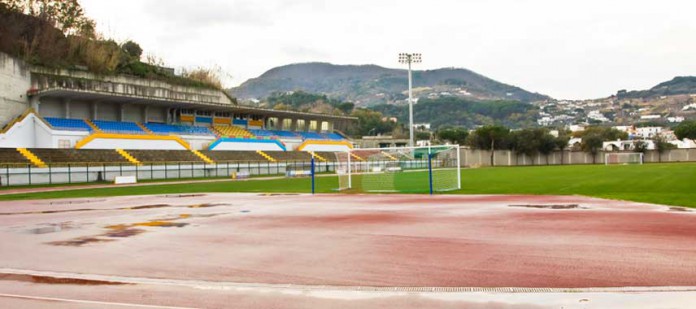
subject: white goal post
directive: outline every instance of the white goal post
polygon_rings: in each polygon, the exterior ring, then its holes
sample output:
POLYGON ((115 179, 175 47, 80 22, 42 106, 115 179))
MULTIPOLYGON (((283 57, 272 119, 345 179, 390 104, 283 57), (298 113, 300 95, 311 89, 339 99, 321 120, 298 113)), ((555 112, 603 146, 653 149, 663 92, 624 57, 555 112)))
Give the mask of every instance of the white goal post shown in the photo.
POLYGON ((605 153, 605 165, 623 164, 643 164, 643 153, 635 152, 637 153, 605 153))
POLYGON ((364 148, 352 149, 346 152, 336 152, 336 170, 339 180, 339 190, 351 189, 356 191, 369 192, 431 192, 429 193, 461 189, 460 158, 459 145, 442 145, 441 146, 378 148, 364 148))

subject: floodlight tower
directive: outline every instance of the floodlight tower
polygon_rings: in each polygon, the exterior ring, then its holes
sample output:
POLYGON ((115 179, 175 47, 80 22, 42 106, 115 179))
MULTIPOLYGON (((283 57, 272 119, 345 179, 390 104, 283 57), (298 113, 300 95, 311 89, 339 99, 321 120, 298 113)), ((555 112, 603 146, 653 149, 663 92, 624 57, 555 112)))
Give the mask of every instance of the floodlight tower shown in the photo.
POLYGON ((409 97, 408 101, 409 105, 409 146, 413 147, 415 145, 414 140, 413 108, 412 87, 412 72, 411 68, 413 63, 422 63, 422 58, 420 53, 399 53, 399 62, 403 64, 408 64, 408 93, 409 97))

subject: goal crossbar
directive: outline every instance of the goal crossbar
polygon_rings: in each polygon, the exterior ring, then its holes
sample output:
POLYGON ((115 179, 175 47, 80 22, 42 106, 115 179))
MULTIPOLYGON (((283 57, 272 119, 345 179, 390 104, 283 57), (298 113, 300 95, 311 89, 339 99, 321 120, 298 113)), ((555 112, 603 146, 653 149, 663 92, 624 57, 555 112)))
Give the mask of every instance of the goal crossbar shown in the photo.
POLYGON ((631 164, 643 164, 643 153, 635 152, 637 153, 605 153, 605 165, 624 164, 624 165, 631 164))
POLYGON ((459 145, 445 145, 443 146, 416 147, 370 148, 358 148, 343 152, 336 152, 336 172, 339 178, 339 190, 349 189, 366 192, 436 192, 456 190, 461 188, 459 145))

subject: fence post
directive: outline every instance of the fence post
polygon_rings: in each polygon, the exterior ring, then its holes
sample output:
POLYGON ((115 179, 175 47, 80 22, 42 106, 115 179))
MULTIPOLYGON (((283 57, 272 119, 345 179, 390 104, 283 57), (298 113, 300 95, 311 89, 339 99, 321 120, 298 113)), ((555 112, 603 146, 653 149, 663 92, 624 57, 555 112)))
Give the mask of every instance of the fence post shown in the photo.
POLYGON ((72 165, 68 164, 68 182, 69 184, 73 183, 71 181, 71 166, 72 165))
POLYGON ((433 184, 432 165, 432 159, 430 151, 430 147, 429 149, 428 154, 428 165, 429 183, 429 189, 430 195, 433 195, 433 184))
POLYGON ((311 174, 311 193, 314 194, 315 194, 315 160, 313 155, 310 162, 311 174))
POLYGON ((89 163, 87 163, 86 166, 86 182, 89 183, 89 163))
POLYGON ((8 187, 10 186, 9 168, 9 165, 7 165, 6 168, 6 181, 5 181, 8 187))
POLYGON ((52 184, 52 165, 49 164, 48 167, 49 180, 49 184, 52 184))
POLYGON ((32 184, 31 179, 32 172, 31 168, 31 164, 29 164, 28 167, 28 184, 30 185, 32 184))

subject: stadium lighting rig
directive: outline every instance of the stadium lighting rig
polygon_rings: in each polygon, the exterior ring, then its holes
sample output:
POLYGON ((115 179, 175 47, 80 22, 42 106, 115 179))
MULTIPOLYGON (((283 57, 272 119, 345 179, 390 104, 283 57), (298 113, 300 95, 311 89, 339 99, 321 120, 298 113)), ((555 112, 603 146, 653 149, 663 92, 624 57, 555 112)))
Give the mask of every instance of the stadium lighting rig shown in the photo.
POLYGON ((408 90, 409 100, 408 98, 409 106, 409 146, 412 147, 415 145, 414 138, 413 109, 412 86, 412 72, 411 68, 414 63, 422 63, 422 57, 420 53, 399 53, 399 63, 408 65, 408 90))

